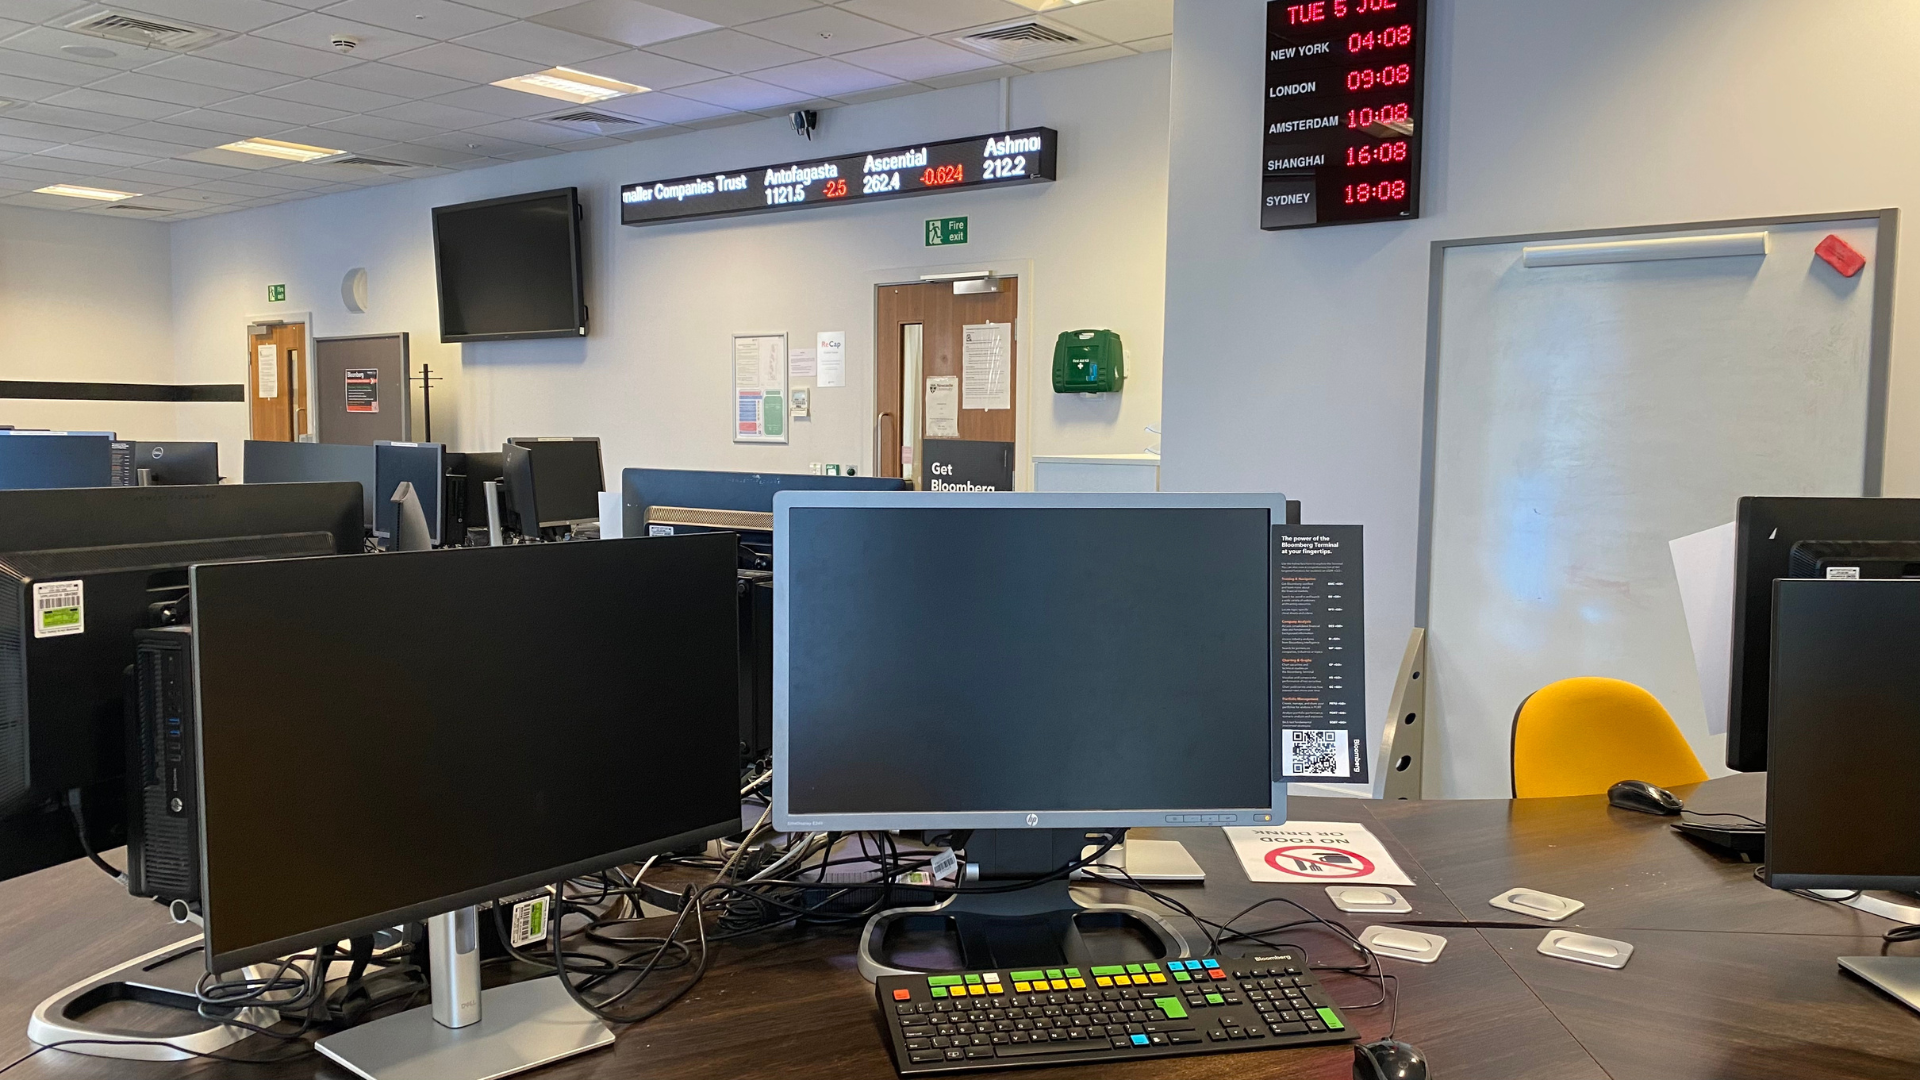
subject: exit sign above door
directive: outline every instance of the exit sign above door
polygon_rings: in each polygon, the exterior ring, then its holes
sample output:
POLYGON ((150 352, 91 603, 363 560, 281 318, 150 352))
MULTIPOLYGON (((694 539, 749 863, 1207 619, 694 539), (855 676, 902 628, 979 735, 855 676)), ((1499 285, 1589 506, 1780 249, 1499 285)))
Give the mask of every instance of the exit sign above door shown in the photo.
POLYGON ((938 219, 928 219, 925 223, 925 246, 965 245, 968 241, 968 218, 964 216, 938 219))
POLYGON ((268 302, 284 302, 286 299, 286 284, 272 284, 268 286, 268 302))

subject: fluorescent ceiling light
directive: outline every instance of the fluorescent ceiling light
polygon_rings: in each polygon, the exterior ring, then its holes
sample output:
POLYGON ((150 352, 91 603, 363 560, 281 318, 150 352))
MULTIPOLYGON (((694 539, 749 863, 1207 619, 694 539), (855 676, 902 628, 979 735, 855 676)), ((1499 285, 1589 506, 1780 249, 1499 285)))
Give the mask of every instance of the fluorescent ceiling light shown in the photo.
POLYGON ((1035 11, 1042 11, 1075 5, 1085 2, 1085 0, 1013 0, 1014 3, 1035 11))
POLYGON ((56 184, 36 189, 37 193, 108 202, 115 202, 135 197, 140 193, 128 192, 66 184, 56 184))
POLYGON ((626 95, 648 92, 649 88, 564 67, 556 67, 543 71, 498 81, 491 85, 581 104, 591 104, 626 95))
POLYGON ((294 162, 308 162, 341 154, 341 150, 324 148, 266 138, 250 138, 219 146, 218 149, 250 154, 294 162))

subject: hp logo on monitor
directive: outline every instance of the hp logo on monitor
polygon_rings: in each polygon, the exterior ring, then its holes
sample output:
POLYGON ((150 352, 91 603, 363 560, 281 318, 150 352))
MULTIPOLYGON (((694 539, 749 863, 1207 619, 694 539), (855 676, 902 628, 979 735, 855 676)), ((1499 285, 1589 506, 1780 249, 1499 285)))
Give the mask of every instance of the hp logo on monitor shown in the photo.
POLYGON ((1039 822, 1037 814, 1030 813, 1025 817, 1026 824, 1030 827, 1037 826, 1039 822))

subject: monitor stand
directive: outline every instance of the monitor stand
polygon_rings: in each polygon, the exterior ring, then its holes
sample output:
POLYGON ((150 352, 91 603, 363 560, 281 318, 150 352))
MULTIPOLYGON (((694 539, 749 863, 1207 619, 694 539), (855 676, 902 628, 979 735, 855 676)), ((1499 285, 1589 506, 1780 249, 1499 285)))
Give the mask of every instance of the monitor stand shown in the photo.
MULTIPOLYGON (((41 1046, 63 1044, 62 1049, 91 1056, 139 1060, 184 1060, 219 1051, 253 1034, 249 1030, 199 1016, 196 986, 205 969, 200 935, 152 951, 62 989, 35 1007, 28 1024, 28 1039, 41 1046), (126 1003, 156 1007, 145 1014, 153 1023, 136 1025, 126 1003), (89 1016, 102 1011, 99 1020, 89 1016)), ((240 1011, 234 1018, 256 1026, 269 1026, 280 1018, 272 1009, 254 1007, 240 1011)), ((259 978, 271 973, 264 968, 249 968, 249 976, 259 978)))
POLYGON ((431 1003, 321 1038, 315 1046, 321 1053, 366 1080, 492 1080, 612 1044, 615 1036, 599 1019, 576 1003, 556 976, 548 976, 481 991, 477 909, 469 907, 428 920, 431 1003))
MULTIPOLYGON (((1911 1009, 1920 1011, 1920 956, 1881 956, 1839 957, 1841 967, 1880 989, 1911 1009)), ((1848 906, 1907 925, 1920 924, 1920 898, 1889 892, 1874 893, 1862 892, 1849 898, 1847 893, 1832 894, 1821 890, 1813 890, 1818 894, 1827 895, 1848 906)))
POLYGON ((1088 838, 1083 830, 976 830, 965 844, 969 860, 968 890, 932 906, 891 909, 874 915, 862 930, 857 967, 870 982, 882 975, 916 974, 926 969, 902 966, 890 937, 897 931, 942 931, 958 939, 959 969, 1089 967, 1125 959, 1151 960, 1188 955, 1186 942, 1173 926, 1154 912, 1131 905, 1080 902, 1065 876, 1036 886, 997 892, 978 891, 1044 875, 1080 858, 1088 838), (1120 931, 1143 956, 1097 955, 1087 931, 1120 931))

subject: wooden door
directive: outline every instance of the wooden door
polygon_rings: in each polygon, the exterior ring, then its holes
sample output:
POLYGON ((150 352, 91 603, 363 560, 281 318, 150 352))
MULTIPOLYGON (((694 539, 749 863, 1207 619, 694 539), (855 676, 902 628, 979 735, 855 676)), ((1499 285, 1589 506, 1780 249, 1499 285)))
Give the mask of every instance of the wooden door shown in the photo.
POLYGON ((305 326, 300 323, 256 324, 251 328, 248 351, 248 394, 252 439, 267 441, 294 441, 296 435, 308 433, 308 415, 305 405, 304 366, 305 326))
MULTIPOLYGON (((875 426, 878 449, 876 475, 913 478, 918 486, 921 461, 914 456, 927 439, 939 438, 1014 443, 1020 382, 1016 326, 1018 306, 1017 278, 995 278, 996 291, 957 293, 955 282, 932 282, 879 286, 877 293, 875 426), (967 325, 1005 324, 1005 383, 1003 407, 979 408, 964 396, 966 382, 964 333, 967 325), (927 387, 928 379, 959 379, 961 397, 957 426, 949 433, 929 426, 927 387)), ((961 287, 978 288, 980 283, 968 282, 961 287)))

